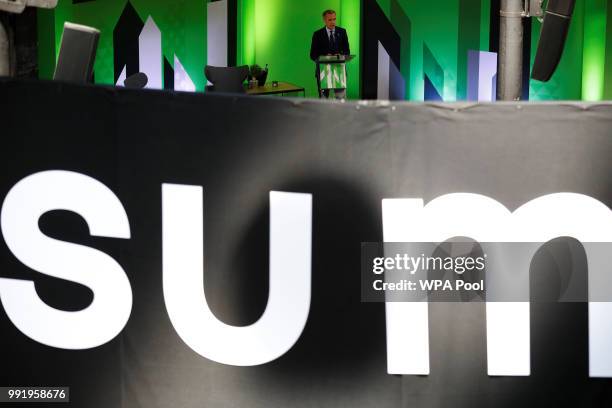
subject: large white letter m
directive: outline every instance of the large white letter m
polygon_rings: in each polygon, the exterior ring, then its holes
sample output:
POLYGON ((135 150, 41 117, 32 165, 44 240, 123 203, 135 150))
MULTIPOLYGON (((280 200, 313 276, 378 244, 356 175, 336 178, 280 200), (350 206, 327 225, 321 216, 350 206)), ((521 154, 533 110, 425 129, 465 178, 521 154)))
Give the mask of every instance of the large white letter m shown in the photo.
MULTIPOLYGON (((598 200, 581 194, 561 193, 542 196, 523 205, 512 213, 498 201, 482 195, 459 193, 439 197, 425 205, 423 199, 383 199, 384 242, 442 242, 454 237, 465 236, 480 242, 546 242, 559 237, 572 237, 581 242, 612 242, 612 211, 598 200)), ((528 302, 487 302, 486 307, 488 374, 492 376, 530 376, 530 308, 528 302)), ((388 369, 389 374, 429 375, 429 347, 428 306, 426 302, 388 303, 386 307, 388 369)), ((612 377, 612 303, 600 302, 589 302, 589 372, 591 377, 612 377)), ((601 274, 589 273, 589 291, 606 283, 601 274)), ((596 254, 590 254, 585 245, 589 269, 597 263, 596 254)), ((529 265, 516 266, 529 268, 529 265)))

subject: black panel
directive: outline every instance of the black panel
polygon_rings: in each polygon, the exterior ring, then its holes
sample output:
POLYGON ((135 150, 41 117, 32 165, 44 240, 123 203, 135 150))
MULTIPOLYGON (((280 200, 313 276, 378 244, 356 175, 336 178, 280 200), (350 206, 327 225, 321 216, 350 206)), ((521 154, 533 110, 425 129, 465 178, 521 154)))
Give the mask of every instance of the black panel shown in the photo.
POLYGON ((228 31, 228 66, 237 66, 237 41, 238 8, 238 4, 237 0, 228 0, 228 25, 227 23, 228 31))
POLYGON ((489 52, 499 53, 500 24, 500 20, 501 0, 491 0, 490 15, 489 47, 489 52))
POLYGON ((174 70, 171 64, 165 56, 163 59, 164 81, 163 85, 164 89, 169 90, 174 90, 174 70))
POLYGON ((145 24, 138 15, 132 4, 128 1, 116 25, 113 33, 114 47, 114 59, 115 83, 116 83, 124 66, 126 67, 126 78, 139 72, 139 36, 145 24))
POLYGON ((361 85, 363 99, 377 99, 378 67, 378 41, 384 46, 390 58, 398 69, 401 69, 401 38, 378 4, 376 0, 363 0, 363 10, 362 29, 363 27, 361 85))
POLYGON ((523 58, 522 81, 522 95, 521 100, 525 101, 529 101, 530 87, 531 56, 531 48, 533 20, 532 17, 528 19, 523 19, 523 58))

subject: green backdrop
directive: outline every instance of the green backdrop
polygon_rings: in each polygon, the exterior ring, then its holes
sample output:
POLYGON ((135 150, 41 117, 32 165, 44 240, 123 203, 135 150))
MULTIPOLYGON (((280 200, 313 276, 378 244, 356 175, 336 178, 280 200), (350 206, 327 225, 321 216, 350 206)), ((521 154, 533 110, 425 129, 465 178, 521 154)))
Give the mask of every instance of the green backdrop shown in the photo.
MULTIPOLYGON (((318 0, 298 1, 276 0, 239 0, 238 63, 251 64, 256 63, 262 66, 269 63, 271 79, 283 80, 293 82, 306 88, 307 95, 313 97, 317 95, 317 87, 314 72, 314 63, 310 60, 309 55, 312 32, 323 27, 322 12, 327 9, 337 10, 338 24, 347 29, 352 54, 360 55, 360 0, 318 0)), ((348 87, 347 94, 349 98, 359 98, 359 70, 360 62, 358 58, 348 64, 348 87)))
MULTIPOLYGON (((402 38, 401 70, 406 82, 406 94, 409 100, 423 100, 425 72, 446 101, 463 100, 466 95, 467 73, 467 50, 489 50, 490 0, 439 0, 435 2, 411 0, 376 0, 402 38), (405 28, 408 19, 411 30, 405 28)), ((360 56, 361 16, 361 0, 238 0, 237 63, 270 65, 270 80, 289 81, 306 87, 308 97, 317 95, 313 64, 309 59, 310 38, 313 31, 322 27, 321 12, 329 7, 338 11, 339 24, 348 30, 352 52, 360 56)), ((577 0, 576 10, 569 34, 567 47, 557 72, 549 83, 530 82, 530 98, 534 100, 598 100, 612 98, 612 0, 577 0)), ((52 76, 64 20, 98 27, 102 32, 95 68, 95 82, 109 84, 114 80, 113 47, 113 30, 127 0, 100 0, 74 4, 69 0, 60 0, 57 10, 39 10, 39 54, 40 76, 47 79, 52 76)), ((203 69, 206 64, 206 2, 199 0, 129 0, 143 21, 151 14, 162 33, 162 51, 170 62, 176 54, 199 91, 205 88, 203 69)), ((357 99, 360 94, 360 58, 350 63, 348 71, 348 97, 357 99)), ((535 52, 541 24, 533 19, 532 60, 535 52)))

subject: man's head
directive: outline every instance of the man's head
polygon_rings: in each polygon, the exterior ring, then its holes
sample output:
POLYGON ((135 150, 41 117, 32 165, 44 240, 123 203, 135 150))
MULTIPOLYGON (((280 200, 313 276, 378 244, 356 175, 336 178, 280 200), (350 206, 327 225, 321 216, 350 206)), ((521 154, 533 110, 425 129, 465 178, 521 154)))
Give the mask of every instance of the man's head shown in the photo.
POLYGON ((336 12, 333 10, 325 10, 323 13, 323 19, 326 27, 331 30, 335 28, 336 26, 336 12))

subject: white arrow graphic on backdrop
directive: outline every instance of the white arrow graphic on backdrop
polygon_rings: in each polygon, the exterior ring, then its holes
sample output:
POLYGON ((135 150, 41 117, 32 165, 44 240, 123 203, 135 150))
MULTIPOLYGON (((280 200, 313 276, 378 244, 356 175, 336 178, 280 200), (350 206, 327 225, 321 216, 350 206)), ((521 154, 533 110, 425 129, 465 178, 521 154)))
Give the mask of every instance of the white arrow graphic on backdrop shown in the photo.
MULTIPOLYGON (((148 79, 146 88, 151 89, 163 89, 163 58, 161 42, 162 39, 161 32, 152 17, 149 16, 139 36, 139 71, 145 73, 148 79)), ((174 89, 180 91, 185 91, 194 92, 196 88, 194 83, 183 66, 178 57, 174 54, 174 89)), ((126 78, 126 67, 124 66, 118 79, 116 85, 122 86, 126 78)))

